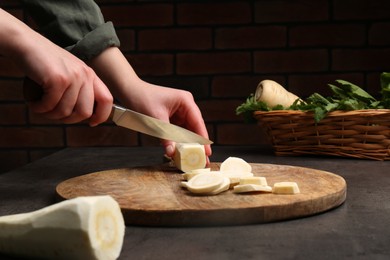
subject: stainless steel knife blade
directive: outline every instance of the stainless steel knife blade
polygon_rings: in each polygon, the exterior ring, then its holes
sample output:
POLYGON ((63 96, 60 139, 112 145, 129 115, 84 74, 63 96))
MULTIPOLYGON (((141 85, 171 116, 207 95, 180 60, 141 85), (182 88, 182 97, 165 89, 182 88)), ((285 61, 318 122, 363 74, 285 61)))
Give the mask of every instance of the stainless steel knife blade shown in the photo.
POLYGON ((111 116, 112 119, 115 124, 129 129, 166 140, 169 140, 180 143, 197 143, 205 145, 206 144, 212 144, 213 142, 195 133, 183 128, 149 116, 136 112, 114 104, 111 116))

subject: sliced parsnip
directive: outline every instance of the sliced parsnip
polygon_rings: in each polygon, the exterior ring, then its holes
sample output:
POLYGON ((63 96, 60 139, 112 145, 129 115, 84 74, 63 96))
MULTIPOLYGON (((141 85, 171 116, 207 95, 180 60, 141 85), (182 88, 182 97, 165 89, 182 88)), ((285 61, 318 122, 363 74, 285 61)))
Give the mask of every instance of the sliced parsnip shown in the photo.
POLYGON ((234 188, 233 192, 235 193, 239 193, 256 192, 272 192, 272 187, 263 185, 249 184, 241 184, 243 185, 238 185, 234 186, 234 188))
POLYGON ((235 157, 229 157, 221 163, 220 170, 222 172, 239 172, 248 173, 252 172, 252 168, 251 165, 241 158, 235 157))
POLYGON ((208 193, 205 193, 205 195, 216 195, 229 189, 230 185, 230 181, 229 178, 225 177, 222 179, 224 179, 220 186, 218 187, 212 191, 208 193))
POLYGON ((247 184, 251 184, 267 186, 267 181, 265 177, 261 177, 253 176, 251 177, 241 177, 239 181, 239 184, 242 185, 247 184))
POLYGON ((224 176, 229 178, 230 180, 230 187, 232 187, 240 183, 240 179, 243 178, 248 177, 252 177, 254 176, 253 173, 249 172, 243 172, 237 171, 239 172, 229 171, 221 171, 221 174, 224 176))
POLYGON ((224 182, 224 178, 223 175, 218 172, 210 171, 211 172, 207 172, 198 174, 192 178, 187 182, 187 188, 190 192, 200 194, 208 193, 213 191, 217 189, 224 182))
POLYGON ((0 217, 0 252, 17 256, 30 257, 42 259, 106 259, 118 259, 122 247, 125 229, 124 220, 118 203, 111 196, 94 196, 92 197, 80 197, 55 204, 33 212, 0 217))
POLYGON ((175 152, 173 158, 175 165, 178 169, 184 172, 188 172, 192 170, 197 169, 205 168, 206 164, 206 158, 204 146, 197 143, 176 143, 175 152))
POLYGON ((277 182, 279 183, 274 183, 273 189, 273 193, 278 194, 295 194, 300 193, 300 191, 297 183, 295 182, 277 182))
POLYGON ((209 168, 204 168, 202 169, 196 169, 186 172, 182 174, 184 179, 188 181, 193 177, 198 174, 200 173, 209 172, 212 170, 209 168))
POLYGON ((271 108, 276 106, 281 105, 286 108, 290 107, 299 97, 292 93, 288 91, 282 86, 276 82, 271 80, 262 80, 258 85, 256 89, 255 96, 256 101, 261 101, 267 104, 271 108))

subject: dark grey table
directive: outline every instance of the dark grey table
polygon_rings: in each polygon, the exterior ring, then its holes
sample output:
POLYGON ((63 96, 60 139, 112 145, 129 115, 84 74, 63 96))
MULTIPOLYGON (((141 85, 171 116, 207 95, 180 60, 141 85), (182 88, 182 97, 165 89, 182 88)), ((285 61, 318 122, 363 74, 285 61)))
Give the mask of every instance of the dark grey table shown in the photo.
MULTIPOLYGON (((322 214, 309 217, 280 222, 241 226, 175 228, 128 226, 120 259, 269 259, 390 259, 390 162, 324 157, 275 157, 270 150, 257 147, 239 147, 213 147, 213 155, 210 159, 215 162, 222 161, 229 156, 237 156, 254 163, 269 163, 300 166, 329 171, 342 176, 347 182, 347 200, 342 206, 322 214)), ((31 211, 47 206, 55 202, 55 188, 58 183, 69 178, 97 171, 118 168, 157 164, 162 162, 162 148, 69 148, 42 159, 19 169, 0 175, 0 215, 5 215, 31 211)), ((13 259, 8 257, 0 255, 0 259, 13 259)))

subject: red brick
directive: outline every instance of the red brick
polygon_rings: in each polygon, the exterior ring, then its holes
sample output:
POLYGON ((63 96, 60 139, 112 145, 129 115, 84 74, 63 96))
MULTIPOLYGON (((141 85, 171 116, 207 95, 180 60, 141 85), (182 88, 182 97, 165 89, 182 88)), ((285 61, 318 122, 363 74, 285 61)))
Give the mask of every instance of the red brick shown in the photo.
POLYGON ((1 150, 0 153, 0 173, 6 172, 11 170, 22 166, 28 163, 28 153, 27 151, 19 150, 12 150, 6 149, 8 150, 1 150))
POLYGON ((375 23, 370 27, 369 31, 368 40, 370 45, 379 46, 389 46, 390 44, 390 32, 390 24, 389 22, 387 23, 375 23))
POLYGON ((173 72, 173 55, 169 54, 163 54, 160 53, 156 54, 134 54, 126 56, 131 64, 138 75, 144 76, 153 75, 151 76, 164 75, 171 75, 173 72))
POLYGON ((307 97, 315 92, 322 94, 320 95, 328 96, 333 95, 327 84, 335 84, 335 80, 342 79, 363 87, 364 80, 364 76, 362 74, 354 73, 344 73, 342 74, 329 73, 325 74, 314 74, 292 75, 288 76, 288 90, 303 98, 307 97))
POLYGON ((197 102, 198 105, 202 113, 205 122, 218 122, 235 121, 239 121, 240 119, 235 112, 236 107, 241 104, 244 100, 209 100, 205 101, 201 101, 197 102))
POLYGON ((0 79, 0 101, 4 100, 9 101, 19 101, 24 100, 23 93, 23 88, 22 84, 23 84, 22 80, 14 79, 16 80, 0 79))
POLYGON ((205 28, 187 28, 185 29, 177 28, 175 29, 166 29, 144 30, 139 32, 139 37, 138 44, 140 50, 199 50, 210 49, 212 45, 212 36, 211 29, 205 28))
POLYGON ((226 2, 212 3, 186 3, 178 4, 177 9, 177 18, 178 24, 183 25, 199 25, 212 24, 241 24, 248 23, 252 21, 252 13, 250 4, 242 1, 238 1, 232 2, 224 1, 226 2))
POLYGON ((63 122, 59 121, 61 120, 56 120, 48 119, 41 114, 39 114, 33 113, 29 108, 28 110, 28 120, 31 125, 47 125, 51 126, 58 125, 63 125, 63 122))
POLYGON ((215 52, 211 53, 185 53, 177 55, 177 73, 182 75, 185 74, 191 75, 198 74, 205 74, 228 73, 234 73, 247 72, 251 70, 251 60, 250 53, 242 52, 228 52, 218 53, 215 52))
POLYGON ((163 77, 143 78, 148 82, 158 85, 163 86, 186 90, 192 93, 195 99, 203 99, 209 97, 209 79, 206 77, 188 77, 168 76, 163 77))
POLYGON ((315 1, 309 0, 299 0, 295 1, 257 1, 255 5, 255 21, 258 23, 285 22, 291 22, 314 21, 320 21, 327 20, 329 15, 328 14, 328 0, 319 0, 315 1))
POLYGON ((104 16, 106 21, 112 21, 116 27, 127 26, 139 26, 143 27, 148 26, 165 26, 173 24, 173 6, 170 4, 129 4, 125 5, 105 6, 100 7, 104 16))
POLYGON ((317 24, 315 25, 310 25, 296 26, 290 29, 289 38, 290 45, 294 47, 300 46, 360 46, 365 44, 366 30, 364 25, 356 24, 317 24))
POLYGON ((21 77, 24 75, 19 67, 13 62, 10 59, 3 57, 0 56, 0 78, 1 76, 10 77, 21 77))
POLYGON ((390 64, 389 59, 390 55, 390 51, 389 47, 384 49, 337 49, 332 51, 332 69, 336 71, 339 70, 360 70, 365 71, 369 70, 388 71, 390 70, 390 64))
POLYGON ((381 89, 380 74, 383 72, 376 72, 372 73, 368 73, 366 77, 367 79, 366 89, 369 93, 375 97, 380 98, 381 98, 381 92, 380 94, 381 89))
POLYGON ((118 38, 119 38, 120 42, 120 50, 123 51, 131 51, 135 49, 135 34, 134 30, 124 29, 120 29, 116 30, 118 38))
POLYGON ((317 50, 311 50, 271 51, 259 51, 255 53, 255 72, 263 73, 267 73, 298 72, 312 72, 325 71, 328 67, 328 55, 326 49, 321 49, 317 50))
POLYGON ((341 1, 333 1, 333 15, 335 20, 362 20, 371 19, 375 20, 382 19, 390 19, 390 1, 386 0, 365 1, 347 0, 341 1))
POLYGON ((95 127, 81 126, 70 126, 66 128, 66 134, 67 142, 68 146, 72 147, 95 146, 133 146, 138 145, 137 133, 133 131, 129 130, 125 128, 114 126, 99 126, 95 127))
POLYGON ((272 79, 284 83, 284 78, 280 76, 265 76, 261 75, 255 76, 243 76, 238 75, 234 76, 218 76, 214 77, 212 84, 212 97, 231 98, 235 98, 240 97, 244 99, 256 91, 256 88, 259 82, 265 79, 272 79))
POLYGON ((237 48, 241 49, 250 48, 270 48, 281 47, 286 46, 286 26, 258 26, 256 27, 250 27, 228 28, 216 29, 216 37, 215 44, 217 49, 228 49, 237 48))
POLYGON ((42 147, 64 147, 63 133, 63 129, 59 128, 47 127, 30 127, 26 128, 20 127, 0 127, 0 147, 7 147, 12 148, 19 147, 17 148, 42 147))
POLYGON ((23 104, 0 104, 0 125, 19 125, 26 124, 26 106, 23 104))
POLYGON ((243 124, 221 124, 217 126, 217 138, 216 143, 220 145, 262 145, 269 144, 268 138, 264 132, 264 130, 255 124, 247 124, 241 123, 243 124))
POLYGON ((10 0, 2 0, 0 4, 0 8, 5 9, 7 11, 9 11, 9 8, 12 7, 12 8, 16 7, 20 7, 21 4, 20 1, 10 0))

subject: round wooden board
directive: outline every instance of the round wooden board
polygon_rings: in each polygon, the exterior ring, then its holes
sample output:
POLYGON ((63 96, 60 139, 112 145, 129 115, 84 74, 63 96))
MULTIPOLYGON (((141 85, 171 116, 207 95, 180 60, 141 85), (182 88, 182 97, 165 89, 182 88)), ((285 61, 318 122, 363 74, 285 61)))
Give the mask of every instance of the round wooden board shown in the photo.
MULTIPOLYGON (((269 186, 273 186, 274 182, 293 181, 298 183, 301 193, 293 195, 280 195, 269 193, 236 194, 229 190, 214 196, 201 196, 192 194, 181 186, 182 177, 178 170, 167 165, 160 165, 144 167, 116 169, 92 173, 67 180, 59 184, 56 189, 57 194, 63 199, 69 199, 80 196, 110 195, 118 201, 122 210, 126 225, 168 226, 187 226, 236 225, 262 223, 289 219, 307 216, 326 211, 342 204, 346 198, 346 181, 341 177, 332 173, 308 168, 267 164, 251 164, 254 175, 266 177, 269 186)), ((219 169, 220 163, 212 163, 211 167, 214 171, 219 169)))

